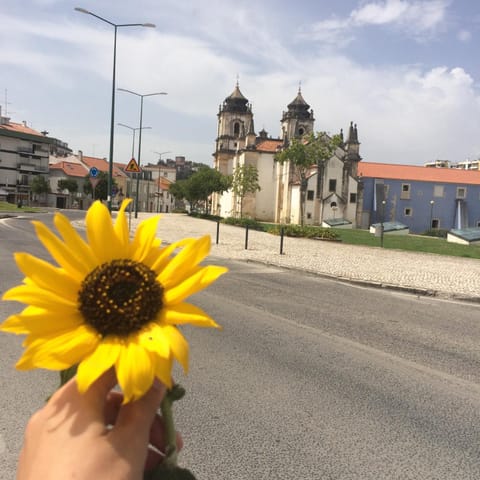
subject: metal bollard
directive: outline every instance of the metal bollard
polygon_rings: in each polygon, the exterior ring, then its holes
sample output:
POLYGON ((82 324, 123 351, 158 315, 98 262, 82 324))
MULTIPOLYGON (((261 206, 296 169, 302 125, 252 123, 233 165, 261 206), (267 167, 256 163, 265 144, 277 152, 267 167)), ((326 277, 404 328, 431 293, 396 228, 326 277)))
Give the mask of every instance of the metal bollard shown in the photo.
POLYGON ((284 237, 284 227, 281 227, 280 234, 280 255, 283 255, 283 251, 284 237))
POLYGON ((219 227, 220 223, 221 222, 217 221, 216 232, 216 242, 217 246, 219 242, 219 227))
POLYGON ((248 248, 248 239, 249 227, 247 224, 245 234, 245 250, 249 249, 248 248))

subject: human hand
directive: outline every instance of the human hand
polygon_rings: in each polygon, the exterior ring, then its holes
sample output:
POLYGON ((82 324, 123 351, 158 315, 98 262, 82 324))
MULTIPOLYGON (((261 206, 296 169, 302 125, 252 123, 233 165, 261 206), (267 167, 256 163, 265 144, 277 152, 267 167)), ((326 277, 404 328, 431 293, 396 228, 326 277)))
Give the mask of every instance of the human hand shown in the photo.
MULTIPOLYGON (((26 428, 24 443, 20 456, 17 472, 17 480, 65 480, 71 478, 82 480, 100 479, 131 480, 141 480, 145 469, 151 469, 161 462, 165 445, 163 422, 157 411, 166 389, 162 384, 155 382, 151 389, 137 401, 122 405, 123 397, 121 393, 112 391, 117 381, 112 369, 103 375, 84 393, 80 395, 74 378, 58 390, 43 408, 33 415, 26 428)), ((177 447, 179 451, 182 447, 182 438, 177 433, 177 447)))

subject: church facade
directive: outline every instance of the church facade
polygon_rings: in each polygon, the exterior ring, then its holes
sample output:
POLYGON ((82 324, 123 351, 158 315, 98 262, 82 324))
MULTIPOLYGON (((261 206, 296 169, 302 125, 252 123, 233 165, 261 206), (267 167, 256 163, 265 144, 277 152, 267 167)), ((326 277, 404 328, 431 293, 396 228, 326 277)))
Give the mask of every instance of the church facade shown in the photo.
MULTIPOLYGON (((294 166, 288 161, 282 164, 275 160, 275 154, 287 147, 292 138, 299 138, 314 131, 314 116, 313 111, 304 99, 300 89, 294 99, 282 114, 280 122, 281 130, 279 137, 271 137, 264 129, 257 134, 254 127, 254 117, 251 104, 241 92, 238 83, 233 91, 219 106, 217 134, 214 156, 214 167, 225 175, 232 175, 237 167, 244 165, 253 165, 257 170, 261 189, 254 194, 250 194, 245 197, 241 208, 240 201, 232 191, 214 195, 212 199, 212 213, 226 217, 235 217, 242 210, 244 216, 267 222, 300 224, 300 182, 296 175, 294 166)), ((330 159, 312 166, 307 177, 307 184, 304 219, 305 224, 315 225, 344 223, 355 227, 359 221, 359 206, 361 202, 361 193, 358 180, 358 164, 360 160, 357 126, 350 123, 347 141, 343 141, 343 134, 341 130, 342 145, 338 147, 330 159)))

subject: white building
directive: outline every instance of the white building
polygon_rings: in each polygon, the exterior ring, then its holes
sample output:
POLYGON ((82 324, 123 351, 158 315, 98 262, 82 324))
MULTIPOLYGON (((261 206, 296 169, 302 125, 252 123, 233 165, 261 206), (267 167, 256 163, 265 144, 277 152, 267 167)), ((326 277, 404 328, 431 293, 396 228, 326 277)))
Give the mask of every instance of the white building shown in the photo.
MULTIPOLYGON (((226 175, 231 175, 239 165, 252 165, 257 168, 261 190, 247 196, 243 202, 243 215, 262 221, 267 221, 279 223, 301 223, 300 212, 300 181, 289 161, 282 165, 275 161, 275 155, 289 144, 290 140, 314 132, 314 120, 313 111, 305 101, 300 90, 294 100, 288 105, 281 118, 281 137, 271 138, 264 129, 258 135, 255 133, 252 106, 240 91, 238 83, 232 94, 225 99, 219 109, 216 145, 214 156, 214 167, 226 175)), ((348 138, 329 160, 312 166, 308 176, 304 223, 319 225, 330 219, 342 219, 354 226, 357 224, 357 210, 358 190, 357 167, 360 160, 357 126, 350 123, 348 138)), ((213 194, 212 212, 224 217, 238 216, 240 209, 239 201, 231 190, 221 195, 213 194)), ((343 131, 339 132, 343 141, 343 131)))

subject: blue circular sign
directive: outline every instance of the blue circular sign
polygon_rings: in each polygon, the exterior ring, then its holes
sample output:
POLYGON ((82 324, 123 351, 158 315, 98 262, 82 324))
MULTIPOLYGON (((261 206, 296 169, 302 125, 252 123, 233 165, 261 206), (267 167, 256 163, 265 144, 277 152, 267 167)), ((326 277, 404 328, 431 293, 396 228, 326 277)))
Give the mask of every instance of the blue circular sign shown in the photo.
POLYGON ((91 177, 93 177, 93 178, 97 177, 98 173, 98 169, 95 167, 91 167, 89 172, 91 177))

